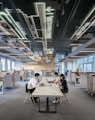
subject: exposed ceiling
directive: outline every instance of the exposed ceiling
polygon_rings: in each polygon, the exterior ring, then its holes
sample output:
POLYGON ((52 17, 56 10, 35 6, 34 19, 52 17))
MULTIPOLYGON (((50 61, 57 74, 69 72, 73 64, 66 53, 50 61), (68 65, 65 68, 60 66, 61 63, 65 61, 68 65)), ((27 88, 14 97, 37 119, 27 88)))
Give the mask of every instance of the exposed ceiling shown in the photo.
MULTIPOLYGON (((4 46, 0 52, 20 59, 23 61, 35 61, 39 63, 51 63, 54 59, 55 54, 63 54, 67 57, 72 51, 72 46, 76 47, 76 44, 82 45, 88 42, 93 38, 95 37, 95 0, 0 0, 0 46, 4 46), (6 48, 6 52, 2 52, 5 47, 10 47, 11 48, 6 48), (9 52, 11 53, 6 53, 9 52)), ((93 44, 94 43, 87 48, 92 48, 93 44)))

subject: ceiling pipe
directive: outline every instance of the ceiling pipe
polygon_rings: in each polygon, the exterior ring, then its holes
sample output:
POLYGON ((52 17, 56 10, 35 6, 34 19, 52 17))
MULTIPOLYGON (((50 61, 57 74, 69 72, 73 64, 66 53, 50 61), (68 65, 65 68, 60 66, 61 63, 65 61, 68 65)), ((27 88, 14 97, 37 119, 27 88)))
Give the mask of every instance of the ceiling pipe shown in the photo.
POLYGON ((15 4, 14 4, 13 0, 8 0, 10 4, 10 5, 14 11, 14 12, 18 18, 22 26, 23 26, 27 33, 29 37, 29 40, 30 38, 33 42, 32 36, 29 30, 25 24, 24 23, 20 15, 17 13, 15 4))
POLYGON ((91 15, 91 13, 92 15, 95 10, 95 4, 93 7, 89 12, 79 27, 74 33, 70 39, 71 41, 73 38, 81 28, 89 18, 91 15))
MULTIPOLYGON (((23 26, 27 33, 29 38, 31 41, 33 45, 34 47, 35 45, 35 48, 37 51, 39 55, 40 56, 41 56, 37 47, 35 44, 35 42, 32 37, 30 30, 28 28, 24 23, 20 15, 17 13, 15 4, 14 4, 13 0, 8 0, 8 2, 9 2, 11 7, 14 11, 14 12, 18 18, 22 26, 23 26)), ((34 51, 34 50, 33 49, 33 51, 34 51)))
POLYGON ((63 39, 69 27, 70 23, 72 20, 76 12, 78 7, 81 0, 75 0, 75 2, 72 9, 67 21, 65 26, 64 29, 64 30, 62 35, 63 39))
MULTIPOLYGON (((46 30, 46 15, 45 10, 46 4, 44 3, 35 3, 35 6, 37 15, 39 15, 41 26, 43 38, 42 41, 43 41, 42 45, 43 43, 43 48, 44 56, 48 55, 46 54, 47 50, 47 43, 46 30)), ((46 58, 46 60, 47 60, 47 59, 46 58)))

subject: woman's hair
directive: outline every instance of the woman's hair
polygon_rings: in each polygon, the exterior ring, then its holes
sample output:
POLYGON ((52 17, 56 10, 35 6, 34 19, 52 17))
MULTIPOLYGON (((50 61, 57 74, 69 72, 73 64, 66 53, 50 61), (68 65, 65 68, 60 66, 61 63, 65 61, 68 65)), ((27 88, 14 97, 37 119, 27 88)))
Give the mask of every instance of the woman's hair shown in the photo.
POLYGON ((65 75, 63 74, 61 74, 60 77, 63 77, 61 78, 65 79, 65 75))
POLYGON ((53 74, 58 75, 58 73, 56 72, 53 74))

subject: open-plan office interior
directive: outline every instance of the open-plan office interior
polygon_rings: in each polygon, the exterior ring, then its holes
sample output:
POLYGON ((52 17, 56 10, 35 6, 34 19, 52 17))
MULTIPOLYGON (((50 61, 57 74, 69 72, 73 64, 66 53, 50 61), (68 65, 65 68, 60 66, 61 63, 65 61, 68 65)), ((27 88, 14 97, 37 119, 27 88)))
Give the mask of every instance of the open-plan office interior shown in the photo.
POLYGON ((41 120, 76 120, 95 120, 95 0, 0 0, 0 120, 27 120, 31 119, 36 120, 42 119, 41 120), (32 93, 29 88, 29 87, 30 81, 32 81, 32 93), (37 81, 33 84, 33 80, 37 79, 37 81), (67 90, 64 92, 65 86, 67 90), (62 80, 66 82, 63 84, 62 80), (35 88, 33 86, 35 83, 35 88))

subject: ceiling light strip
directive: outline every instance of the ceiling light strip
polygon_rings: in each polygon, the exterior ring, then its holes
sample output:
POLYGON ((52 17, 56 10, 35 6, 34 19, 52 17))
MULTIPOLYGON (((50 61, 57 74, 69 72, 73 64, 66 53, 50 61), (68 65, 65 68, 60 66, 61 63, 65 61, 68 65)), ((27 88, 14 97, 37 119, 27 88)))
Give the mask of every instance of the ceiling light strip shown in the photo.
POLYGON ((95 52, 95 50, 90 51, 86 50, 82 50, 79 52, 85 52, 89 53, 92 52, 90 53, 95 52))
MULTIPOLYGON (((6 18, 9 22, 10 23, 13 25, 17 33, 18 34, 22 37, 23 37, 21 33, 21 31, 20 33, 16 26, 17 25, 13 24, 14 23, 10 20, 8 16, 5 16, 6 18)), ((8 23, 6 20, 5 21, 8 23)))
POLYGON ((95 20, 94 20, 90 23, 92 24, 88 24, 90 25, 82 31, 82 33, 75 39, 77 40, 90 28, 94 23, 95 25, 95 20))
MULTIPOLYGON (((9 17, 7 17, 8 20, 10 19, 11 23, 13 24, 13 27, 15 25, 16 29, 18 29, 19 34, 23 37, 26 38, 26 36, 23 34, 22 30, 20 30, 20 28, 18 28, 18 26, 13 18, 9 12, 7 8, 5 9, 5 11, 8 14, 9 17), (8 18, 10 18, 8 19, 8 18), (13 23, 14 23, 14 24, 13 23)), ((5 17, 6 17, 6 16, 5 17)))
POLYGON ((93 7, 85 18, 78 29, 76 30, 70 39, 71 41, 73 38, 81 28, 83 25, 91 15, 95 10, 95 4, 93 7))
POLYGON ((11 48, 9 46, 0 46, 0 49, 4 49, 11 48))
POLYGON ((34 39, 35 36, 31 27, 31 25, 28 19, 28 17, 25 13, 23 16, 28 27, 30 32, 31 32, 31 33, 34 39))
POLYGON ((43 37, 42 42, 43 40, 42 45, 43 43, 43 48, 44 54, 46 54, 47 48, 47 42, 46 29, 46 15, 45 11, 46 5, 45 3, 41 3, 39 2, 40 3, 35 3, 36 10, 37 16, 38 14, 40 18, 41 28, 42 29, 44 29, 42 32, 43 37))
POLYGON ((33 16, 31 16, 31 20, 33 24, 33 26, 35 30, 37 37, 38 39, 39 37, 36 27, 33 16))

